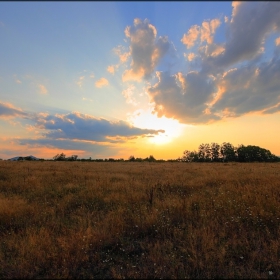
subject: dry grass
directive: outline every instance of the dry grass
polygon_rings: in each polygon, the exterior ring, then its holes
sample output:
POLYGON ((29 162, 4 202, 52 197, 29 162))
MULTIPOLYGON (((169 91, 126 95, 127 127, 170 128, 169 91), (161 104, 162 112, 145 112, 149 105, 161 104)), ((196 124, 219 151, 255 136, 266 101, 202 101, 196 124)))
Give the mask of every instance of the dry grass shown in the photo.
POLYGON ((197 163, 145 163, 48 162, 12 162, 2 161, 0 167, 0 278, 280 278, 280 240, 279 236, 280 210, 280 163, 217 163, 213 164, 197 163))

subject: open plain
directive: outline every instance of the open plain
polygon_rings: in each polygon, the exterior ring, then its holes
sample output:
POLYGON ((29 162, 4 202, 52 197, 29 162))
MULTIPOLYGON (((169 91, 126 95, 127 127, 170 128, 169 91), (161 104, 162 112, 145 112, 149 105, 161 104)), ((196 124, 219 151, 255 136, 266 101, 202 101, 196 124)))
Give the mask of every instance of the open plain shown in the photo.
POLYGON ((16 162, 0 161, 0 278, 268 278, 280 278, 280 163, 195 163, 173 162, 57 162, 53 161, 31 162, 16 162))

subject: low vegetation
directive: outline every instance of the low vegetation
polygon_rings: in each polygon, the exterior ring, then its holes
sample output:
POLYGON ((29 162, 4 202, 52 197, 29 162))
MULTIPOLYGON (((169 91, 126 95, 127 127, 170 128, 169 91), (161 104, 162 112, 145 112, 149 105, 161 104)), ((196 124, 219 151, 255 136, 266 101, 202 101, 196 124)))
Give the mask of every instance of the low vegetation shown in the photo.
POLYGON ((14 162, 0 161, 0 278, 174 278, 280 278, 280 163, 223 163, 147 162, 122 162, 32 161, 14 162))

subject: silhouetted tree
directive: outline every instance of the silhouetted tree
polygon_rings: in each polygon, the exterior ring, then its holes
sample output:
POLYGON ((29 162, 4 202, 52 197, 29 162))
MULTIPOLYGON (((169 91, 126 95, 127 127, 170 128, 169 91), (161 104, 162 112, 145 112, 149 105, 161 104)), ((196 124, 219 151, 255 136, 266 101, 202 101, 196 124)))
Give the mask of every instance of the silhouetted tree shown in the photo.
POLYGON ((153 155, 150 155, 148 159, 149 162, 153 162, 156 161, 156 160, 153 155))
POLYGON ((131 155, 128 160, 131 161, 135 161, 135 157, 132 155, 131 155))
POLYGON ((220 148, 220 152, 222 156, 223 161, 227 162, 228 161, 235 161, 236 159, 236 150, 234 146, 231 143, 225 142, 224 141, 220 148))
POLYGON ((217 143, 211 143, 210 149, 211 155, 211 161, 216 162, 220 161, 220 145, 217 143))
POLYGON ((66 155, 63 153, 59 154, 58 154, 52 158, 56 161, 64 161, 66 159, 66 155))
POLYGON ((211 151, 210 146, 207 142, 206 144, 202 143, 203 144, 200 144, 198 152, 198 160, 202 162, 209 162, 211 159, 211 151))
POLYGON ((199 158, 198 155, 199 154, 195 151, 193 151, 185 150, 183 154, 182 161, 187 162, 197 162, 199 158))

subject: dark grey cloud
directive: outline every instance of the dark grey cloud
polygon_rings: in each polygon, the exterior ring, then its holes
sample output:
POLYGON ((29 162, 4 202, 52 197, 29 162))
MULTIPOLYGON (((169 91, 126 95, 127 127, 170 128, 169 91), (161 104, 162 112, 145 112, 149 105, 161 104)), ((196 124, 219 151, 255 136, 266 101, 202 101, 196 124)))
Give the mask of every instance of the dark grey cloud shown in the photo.
MULTIPOLYGON (((152 134, 157 134, 165 131, 163 130, 143 129, 131 126, 130 124, 124 121, 117 121, 115 122, 100 118, 100 119, 90 116, 75 112, 63 115, 54 115, 41 116, 36 119, 37 127, 50 131, 44 135, 46 138, 55 139, 61 138, 66 139, 75 139, 95 141, 108 142, 114 142, 114 140, 105 137, 121 137, 144 136, 152 134)), ((115 140, 119 142, 123 140, 115 140)))

